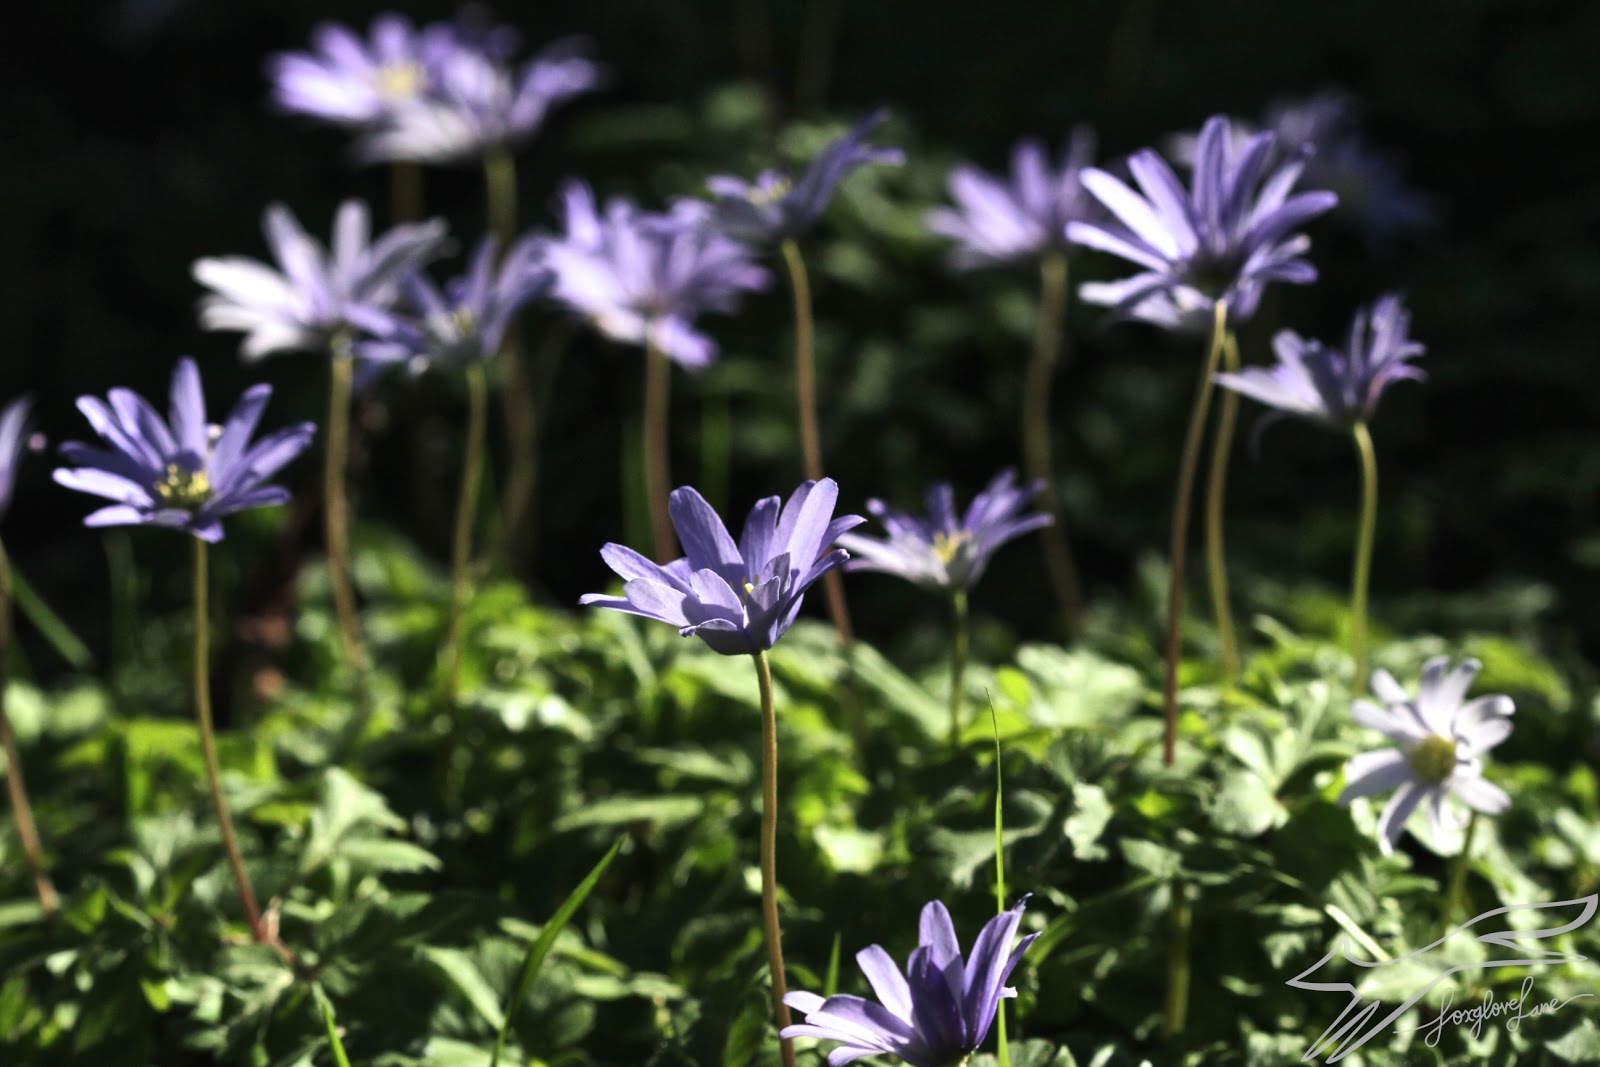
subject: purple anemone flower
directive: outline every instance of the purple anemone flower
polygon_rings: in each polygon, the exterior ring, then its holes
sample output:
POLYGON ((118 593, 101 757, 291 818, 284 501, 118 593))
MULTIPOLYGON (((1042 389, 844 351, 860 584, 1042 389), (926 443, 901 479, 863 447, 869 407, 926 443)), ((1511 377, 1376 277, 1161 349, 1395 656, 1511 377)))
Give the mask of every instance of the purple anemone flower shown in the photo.
POLYGON ((587 43, 575 38, 555 42, 517 69, 478 49, 457 48, 446 54, 428 92, 385 114, 380 124, 366 132, 356 150, 363 159, 383 161, 401 160, 437 164, 476 161, 492 151, 515 149, 540 130, 553 107, 602 84, 604 70, 587 56, 587 43))
POLYGON ((1217 383, 1288 414, 1297 415, 1343 429, 1372 418, 1384 390, 1399 379, 1423 380, 1425 373, 1407 362, 1426 351, 1423 345, 1408 338, 1409 318, 1397 295, 1389 294, 1355 315, 1345 350, 1339 351, 1285 330, 1276 334, 1273 344, 1277 365, 1215 375, 1217 383))
POLYGON ((955 241, 948 260, 954 269, 964 270, 1036 259, 1049 250, 1069 248, 1064 231, 1069 222, 1089 220, 1098 216, 1098 203, 1083 189, 1080 174, 1092 164, 1096 139, 1088 128, 1075 129, 1064 150, 1060 168, 1052 167, 1044 143, 1032 137, 1019 142, 1013 150, 1010 176, 994 176, 970 164, 960 164, 951 171, 946 183, 955 207, 936 208, 925 217, 929 231, 955 241))
POLYGON ((277 54, 267 62, 275 102, 281 109, 345 126, 368 126, 425 96, 437 83, 449 57, 463 45, 456 27, 437 22, 417 30, 406 17, 384 13, 373 20, 367 41, 345 26, 325 22, 312 32, 312 51, 277 54))
POLYGON ((579 603, 639 615, 676 625, 683 637, 698 635, 715 651, 725 655, 754 654, 771 648, 796 620, 807 587, 848 559, 848 553, 831 547, 841 534, 866 520, 856 515, 833 517, 838 488, 831 479, 803 482, 781 508, 778 496, 757 501, 736 544, 718 515, 694 488, 680 487, 669 496, 670 517, 687 556, 660 567, 626 546, 609 542, 601 551, 602 560, 624 579, 623 596, 584 594, 579 603))
POLYGON ((21 456, 27 441, 26 427, 32 399, 24 395, 13 400, 0 413, 0 519, 3 519, 9 509, 21 456))
POLYGON ((1087 283, 1079 289, 1084 301, 1114 306, 1119 314, 1179 330, 1210 323, 1214 304, 1224 301, 1230 322, 1243 322, 1255 312, 1267 282, 1278 281, 1307 284, 1316 280, 1315 268, 1301 256, 1310 248, 1310 239, 1296 231, 1306 222, 1336 206, 1336 195, 1323 191, 1293 193, 1304 166, 1303 156, 1269 167, 1276 139, 1269 133, 1257 134, 1238 145, 1226 117, 1216 116, 1204 125, 1197 144, 1192 189, 1185 189, 1169 165, 1152 149, 1136 152, 1127 161, 1140 193, 1103 170, 1087 169, 1081 182, 1118 220, 1111 223, 1077 221, 1067 224, 1067 239, 1117 255, 1145 269, 1117 283, 1087 283))
POLYGON ((1450 670, 1448 657, 1434 657, 1423 664, 1418 695, 1413 699, 1386 670, 1373 675, 1372 688, 1384 707, 1357 700, 1351 715, 1360 724, 1384 734, 1396 747, 1357 755, 1344 766, 1346 785, 1337 802, 1344 803, 1395 788, 1378 821, 1379 847, 1385 855, 1391 853, 1412 813, 1425 803, 1429 824, 1436 834, 1447 828, 1460 829, 1466 820, 1454 805, 1447 811, 1446 802, 1451 799, 1484 814, 1497 814, 1509 808, 1510 796, 1483 777, 1482 754, 1504 741, 1511 731, 1512 699, 1503 695, 1484 696, 1463 704, 1465 696, 1482 665, 1469 658, 1450 670))
POLYGON ((54 479, 63 486, 116 501, 86 517, 86 526, 149 524, 181 529, 211 543, 222 539, 222 517, 247 508, 280 504, 290 499, 287 489, 262 483, 307 447, 316 428, 308 422, 277 430, 252 445, 250 439, 271 393, 270 385, 256 385, 245 392, 221 427, 208 424, 200 377, 192 359, 179 360, 171 382, 170 421, 164 421, 147 400, 126 389, 111 389, 106 402, 92 396, 81 396, 76 404, 109 448, 98 448, 78 442, 65 442, 59 451, 75 467, 56 469, 54 479))
POLYGON ((361 344, 359 353, 366 359, 384 362, 407 361, 415 373, 431 366, 456 365, 493 360, 498 355, 507 327, 523 305, 546 290, 552 279, 539 260, 537 239, 529 237, 517 242, 497 266, 495 239, 489 237, 480 242, 465 275, 448 281, 443 292, 420 271, 411 275, 401 284, 414 317, 400 316, 381 338, 361 344))
POLYGON ((714 196, 709 223, 731 238, 756 247, 767 247, 804 232, 821 216, 839 183, 856 169, 873 164, 902 164, 905 156, 899 148, 866 145, 866 136, 887 117, 886 109, 876 109, 845 134, 829 143, 814 157, 797 178, 775 170, 762 171, 753 183, 731 176, 714 176, 706 183, 714 196))
POLYGON ((813 1037, 843 1043, 828 1054, 828 1067, 838 1067, 872 1055, 893 1055, 913 1067, 957 1067, 984 1042, 1002 999, 1017 996, 1005 983, 1037 934, 1028 934, 1012 949, 1027 899, 1026 895, 1012 908, 991 919, 982 930, 965 961, 946 906, 936 900, 925 905, 920 916, 919 945, 910 955, 904 974, 884 949, 875 944, 857 954, 856 960, 878 998, 878 1003, 853 995, 822 996, 807 992, 790 992, 783 1002, 805 1014, 805 1022, 783 1028, 782 1038, 813 1037))
POLYGON ((440 252, 445 241, 445 223, 441 220, 395 226, 370 244, 369 210, 363 202, 347 199, 336 213, 331 253, 307 235, 287 208, 275 203, 264 214, 264 231, 280 270, 275 270, 260 261, 238 256, 199 259, 192 265, 193 278, 213 291, 201 300, 200 317, 203 329, 244 331, 241 355, 250 361, 281 350, 325 351, 337 334, 381 333, 393 328, 393 310, 402 280, 440 252))
POLYGON ((702 368, 714 360, 718 349, 711 339, 693 328, 700 311, 733 312, 743 291, 764 289, 770 281, 768 272, 751 260, 748 248, 703 225, 705 205, 682 204, 671 213, 646 213, 627 200, 611 199, 600 214, 591 189, 575 180, 563 189, 565 236, 546 238, 541 247, 544 263, 554 274, 554 299, 586 318, 606 336, 628 344, 652 346, 687 368, 702 368))
POLYGON ((887 540, 847 534, 838 542, 854 555, 847 570, 876 570, 896 575, 931 590, 952 592, 970 589, 982 576, 994 552, 1005 542, 1054 522, 1050 514, 1021 514, 1043 485, 1039 480, 1018 487, 1015 470, 1007 469, 996 476, 958 519, 951 485, 937 482, 926 493, 926 519, 895 510, 877 498, 869 500, 866 507, 889 531, 887 540))

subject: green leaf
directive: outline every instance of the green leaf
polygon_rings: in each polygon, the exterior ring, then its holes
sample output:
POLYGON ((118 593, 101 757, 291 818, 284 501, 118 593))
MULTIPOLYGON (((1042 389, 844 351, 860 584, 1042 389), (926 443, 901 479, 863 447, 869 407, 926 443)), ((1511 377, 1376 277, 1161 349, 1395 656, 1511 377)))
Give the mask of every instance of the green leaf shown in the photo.
POLYGON ((420 948, 420 954, 440 971, 492 1029, 503 1032, 506 1020, 494 991, 465 951, 452 948, 425 945, 420 948))
POLYGON ((626 826, 639 823, 651 824, 654 830, 670 829, 694 821, 704 810, 705 800, 697 796, 666 795, 651 797, 617 797, 591 802, 557 820, 552 829, 559 833, 582 828, 626 826))
POLYGON ((1074 856, 1081 860, 1099 860, 1107 857, 1107 850, 1098 843, 1113 814, 1113 809, 1102 787, 1088 783, 1077 783, 1072 788, 1074 810, 1063 823, 1063 832, 1071 844, 1074 856))
POLYGON ((497 1067, 504 1047, 510 1018, 516 1006, 524 1001, 532 984, 557 937, 595 886, 628 840, 627 835, 622 835, 577 887, 565 899, 529 949, 515 986, 506 1001, 505 1009, 502 1013, 489 1067, 497 1067))

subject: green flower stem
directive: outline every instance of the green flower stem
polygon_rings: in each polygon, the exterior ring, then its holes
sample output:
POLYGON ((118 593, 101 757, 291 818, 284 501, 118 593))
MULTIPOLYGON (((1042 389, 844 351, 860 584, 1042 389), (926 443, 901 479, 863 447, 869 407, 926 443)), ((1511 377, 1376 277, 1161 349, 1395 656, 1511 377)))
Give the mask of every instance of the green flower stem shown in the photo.
POLYGON ((963 697, 963 681, 968 655, 969 638, 968 631, 968 597, 965 589, 956 589, 951 596, 952 618, 952 643, 950 673, 950 692, 949 696, 950 728, 949 742, 952 750, 958 749, 960 743, 963 697))
POLYGON ((1181 630, 1188 529, 1198 458, 1225 331, 1226 302, 1218 300, 1214 308, 1214 323, 1209 351, 1198 382, 1180 463, 1171 535, 1166 638, 1165 642, 1164 719, 1163 764, 1171 767, 1175 761, 1177 710, 1177 678, 1181 649, 1181 630))
POLYGON ((394 224, 411 223, 418 221, 421 217, 423 197, 422 172, 419 164, 414 161, 392 161, 389 168, 390 186, 390 207, 391 219, 394 224))
MULTIPOLYGON (((537 465, 537 403, 522 349, 519 319, 511 318, 498 358, 502 387, 502 412, 508 440, 509 460, 500 503, 501 523, 507 548, 517 543, 518 533, 524 521, 533 489, 537 465)), ((515 160, 507 150, 492 150, 484 159, 486 210, 490 231, 496 240, 502 257, 515 241, 517 228, 517 193, 515 160)))
MULTIPOLYGON (((1237 635, 1230 604, 1223 525, 1223 515, 1227 475, 1240 396, 1232 390, 1223 390, 1214 435, 1208 482, 1205 545, 1209 588, 1220 642, 1224 677, 1230 683, 1237 677, 1240 667, 1237 635)), ((1240 358, 1235 337, 1230 329, 1223 336, 1223 368, 1230 373, 1239 370, 1240 358)))
MULTIPOLYGON (((763 651, 755 653, 762 715, 762 816, 760 858, 762 893, 763 925, 771 975, 775 1020, 780 1031, 792 1023, 790 1011, 783 1001, 787 991, 777 899, 776 854, 777 817, 777 733, 772 677, 768 655, 763 651)), ((784 1067, 795 1067, 795 1056, 792 1039, 782 1039, 781 1046, 784 1067)))
POLYGON ((354 361, 348 336, 341 334, 333 338, 328 423, 324 462, 324 500, 325 534, 330 583, 339 625, 341 647, 347 666, 363 681, 365 668, 360 626, 351 576, 348 536, 350 519, 346 485, 349 444, 349 425, 354 361))
POLYGON ((483 470, 487 421, 487 378, 484 364, 475 361, 467 367, 465 373, 469 402, 465 449, 456 513, 452 551, 451 590, 444 656, 444 692, 446 701, 454 716, 457 702, 464 609, 470 587, 469 567, 471 556, 473 517, 476 511, 483 470))
MULTIPOLYGON (((816 481, 825 476, 817 413, 814 348, 814 314, 808 275, 799 245, 792 239, 785 239, 780 247, 790 281, 795 325, 795 367, 798 414, 806 479, 816 481)), ((858 753, 865 751, 867 739, 864 712, 856 684, 853 628, 839 568, 835 568, 824 574, 822 581, 830 619, 837 633, 845 667, 845 700, 858 753)))
POLYGON ((1455 918, 1464 912, 1466 877, 1471 865, 1470 856, 1480 816, 1475 810, 1470 817, 1460 851, 1452 863, 1441 919, 1443 931, 1447 935, 1455 918))
POLYGON ((1021 402, 1023 458, 1028 479, 1042 481, 1045 486, 1039 500, 1044 510, 1054 518, 1054 524, 1041 531, 1046 566, 1062 615, 1064 628, 1069 637, 1077 630, 1083 610, 1082 584, 1068 543, 1063 510, 1052 462, 1050 417, 1051 379, 1061 353, 1069 290, 1068 262, 1064 251, 1047 253, 1040 263, 1041 282, 1040 305, 1031 357, 1025 374, 1021 402))
POLYGON ((220 767, 215 742, 210 697, 207 557, 207 543, 196 536, 193 542, 193 642, 194 698, 202 750, 209 788, 222 836, 225 851, 253 937, 258 943, 271 944, 277 941, 264 926, 244 865, 222 788, 220 767))
MULTIPOLYGON (((815 481, 825 476, 817 412, 814 354, 814 326, 812 302, 807 272, 800 249, 792 238, 782 241, 781 250, 791 285, 795 322, 795 365, 798 412, 806 478, 815 481)), ((853 631, 839 570, 829 570, 823 579, 830 616, 848 656, 848 650, 853 642, 853 631)))
POLYGON ((1362 498, 1352 580, 1351 603, 1351 649, 1354 666, 1352 691, 1359 695, 1365 693, 1367 681, 1367 604, 1376 521, 1378 482, 1378 473, 1375 451, 1369 431, 1364 422, 1357 422, 1353 428, 1353 435, 1362 463, 1362 498))
POLYGON ((648 512, 656 561, 664 564, 677 558, 677 544, 670 521, 668 506, 670 479, 669 444, 670 361, 658 345, 646 341, 646 375, 641 438, 648 512))
POLYGON ((1163 1034, 1170 1037, 1180 1033, 1185 1029, 1190 985, 1190 937, 1192 914, 1182 879, 1176 876, 1169 882, 1169 935, 1165 1000, 1163 1018, 1163 1034))
POLYGON ((42 910, 49 917, 59 912, 60 901, 44 862, 42 845, 32 813, 20 753, 6 707, 7 676, 6 665, 12 638, 12 603, 9 558, 0 544, 0 743, 3 747, 7 790, 25 860, 28 866, 42 910))

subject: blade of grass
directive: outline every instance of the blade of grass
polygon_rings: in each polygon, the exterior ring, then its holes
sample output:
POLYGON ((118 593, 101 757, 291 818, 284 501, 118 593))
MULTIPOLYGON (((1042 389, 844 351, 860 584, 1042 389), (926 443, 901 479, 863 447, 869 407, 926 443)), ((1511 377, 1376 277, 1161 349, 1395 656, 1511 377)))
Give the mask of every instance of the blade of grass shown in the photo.
POLYGON ((823 995, 825 999, 836 994, 838 985, 841 944, 841 934, 836 932, 832 945, 829 961, 825 977, 823 995))
POLYGON ((333 1005, 319 983, 312 982, 311 986, 312 992, 322 1015, 336 1067, 351 1067, 351 1063, 345 1050, 337 1028, 333 1005))
POLYGON ((88 648, 43 600, 19 572, 12 570, 12 593, 15 606, 34 626, 58 654, 75 670, 88 670, 94 666, 94 657, 88 648))
MULTIPOLYGON (((991 694, 988 700, 995 745, 996 793, 994 810, 996 891, 997 913, 1005 912, 1005 883, 1003 857, 1003 776, 1001 743, 998 727, 998 721, 991 694)), ((997 1054, 998 1067, 1010 1067, 1004 1004, 1002 999, 996 1008, 997 1054)))
POLYGON ((497 1034, 490 1061, 490 1067, 498 1067, 511 1023, 515 1006, 523 1001, 556 939, 597 883, 629 838, 624 833, 583 880, 560 905, 529 950, 514 988, 506 1002, 501 1026, 497 1034))

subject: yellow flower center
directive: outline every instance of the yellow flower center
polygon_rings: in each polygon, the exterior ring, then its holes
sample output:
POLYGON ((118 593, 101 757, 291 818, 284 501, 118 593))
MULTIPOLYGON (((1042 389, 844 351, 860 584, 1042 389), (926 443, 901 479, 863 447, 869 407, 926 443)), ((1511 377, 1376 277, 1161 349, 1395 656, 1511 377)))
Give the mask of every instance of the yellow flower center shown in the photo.
POLYGON ((420 65, 411 61, 402 61, 381 66, 377 71, 375 78, 375 88, 379 96, 386 100, 394 102, 408 100, 420 94, 425 82, 425 75, 420 65))
POLYGON ((783 177, 766 184, 751 187, 748 193, 748 198, 752 203, 760 205, 769 204, 780 200, 792 190, 793 184, 791 179, 783 177))
POLYGON ((949 565, 957 554, 970 539, 966 532, 959 532, 954 535, 941 531, 934 535, 932 547, 936 555, 945 565, 949 565))
POLYGON ((192 471, 177 464, 168 464, 165 480, 155 487, 156 493, 165 506, 192 511, 204 505, 212 494, 208 475, 204 470, 192 471))
POLYGON ((1454 740, 1436 735, 1430 735, 1422 740, 1410 754, 1409 761, 1413 772, 1424 781, 1432 783, 1442 782, 1449 778, 1456 766, 1456 744, 1454 740))

